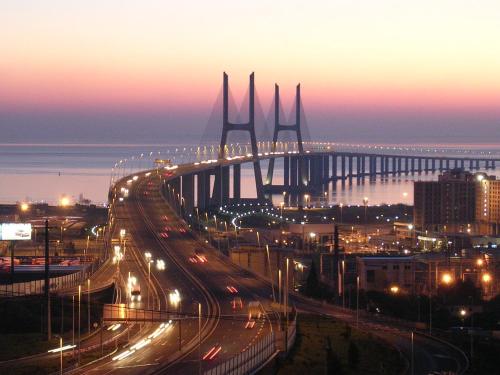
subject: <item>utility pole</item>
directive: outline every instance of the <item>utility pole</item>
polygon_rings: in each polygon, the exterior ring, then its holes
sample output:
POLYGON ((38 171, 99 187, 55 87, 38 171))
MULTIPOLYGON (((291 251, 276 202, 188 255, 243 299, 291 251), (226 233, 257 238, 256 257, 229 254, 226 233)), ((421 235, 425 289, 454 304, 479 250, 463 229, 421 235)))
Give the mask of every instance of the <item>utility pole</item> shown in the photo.
POLYGON ((91 327, 90 320, 91 322, 90 314, 91 310, 90 312, 90 278, 88 278, 87 283, 87 302, 88 306, 87 306, 88 324, 88 332, 90 335, 91 327))
POLYGON ((356 327, 359 328, 359 295, 360 279, 359 274, 356 279, 357 280, 356 297, 356 327))
POLYGON ((49 227, 48 220, 45 220, 45 297, 47 308, 46 306, 47 322, 47 340, 50 341, 51 339, 51 312, 50 293, 50 289, 49 266, 49 227))
POLYGON ((198 303, 198 346, 199 366, 199 375, 203 374, 202 373, 202 365, 201 346, 201 312, 202 306, 201 308, 201 303, 198 303))

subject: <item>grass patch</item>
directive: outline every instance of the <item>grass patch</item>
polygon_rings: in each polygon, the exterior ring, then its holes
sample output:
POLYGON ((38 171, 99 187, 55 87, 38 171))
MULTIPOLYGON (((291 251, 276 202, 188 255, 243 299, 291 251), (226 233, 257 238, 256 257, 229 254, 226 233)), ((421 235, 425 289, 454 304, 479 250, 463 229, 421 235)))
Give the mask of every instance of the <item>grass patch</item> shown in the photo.
POLYGON ((59 343, 58 339, 51 340, 50 342, 46 341, 46 337, 35 333, 25 333, 21 334, 0 334, 0 361, 4 361, 21 357, 28 356, 45 352, 50 349, 57 347, 59 343))
POLYGON ((357 374, 397 374, 401 372, 404 365, 397 351, 369 333, 351 329, 343 323, 335 321, 331 318, 306 314, 299 314, 297 322, 298 327, 296 344, 287 359, 285 359, 279 369, 278 374, 284 375, 295 374, 321 374, 328 373, 329 368, 333 373, 346 375, 357 374), (330 355, 327 351, 331 347, 330 355))

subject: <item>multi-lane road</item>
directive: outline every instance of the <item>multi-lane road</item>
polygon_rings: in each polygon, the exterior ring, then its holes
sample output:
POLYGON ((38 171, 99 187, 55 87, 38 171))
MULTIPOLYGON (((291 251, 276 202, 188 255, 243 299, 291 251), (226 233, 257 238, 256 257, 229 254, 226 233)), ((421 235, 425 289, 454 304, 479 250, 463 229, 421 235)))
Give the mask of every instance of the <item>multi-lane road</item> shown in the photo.
MULTIPOLYGON (((159 295, 161 308, 172 311, 165 293, 178 288, 182 297, 181 309, 183 345, 186 349, 176 354, 174 350, 176 343, 171 344, 178 336, 178 327, 174 327, 170 336, 171 351, 150 349, 137 358, 130 356, 125 364, 114 364, 115 371, 122 370, 132 371, 138 365, 143 372, 145 364, 151 367, 151 372, 169 370, 174 374, 199 371, 200 355, 198 345, 197 306, 201 302, 202 320, 202 332, 201 357, 215 347, 221 349, 211 361, 201 361, 202 369, 207 369, 247 348, 259 337, 278 328, 277 316, 271 312, 272 289, 269 282, 233 264, 225 257, 219 254, 203 241, 192 235, 186 225, 164 199, 161 193, 161 178, 155 173, 148 174, 142 173, 137 180, 127 184, 127 178, 119 182, 129 189, 129 197, 115 207, 119 223, 127 232, 133 242, 138 265, 145 250, 151 252, 154 258, 163 258, 167 265, 165 272, 154 272, 154 287, 159 295), (254 300, 262 303, 263 310, 267 312, 264 319, 253 329, 245 329, 246 311, 232 308, 235 297, 241 298, 244 304, 254 300), (208 260, 193 262, 200 254, 208 260), (230 292, 230 288, 235 288, 237 293, 230 292)), ((381 321, 376 317, 363 315, 359 321, 360 328, 369 330, 399 350, 409 365, 407 372, 411 371, 412 356, 415 375, 443 371, 461 372, 468 365, 462 353, 443 342, 416 333, 411 341, 411 328, 393 322, 381 321)), ((293 294, 289 300, 301 311, 328 315, 355 324, 355 314, 332 306, 316 303, 293 294)), ((175 175, 192 172, 192 166, 184 165, 175 170, 175 175)), ((144 262, 141 267, 144 274, 146 266, 144 262)), ((122 187, 118 183, 116 192, 122 187)))
MULTIPOLYGON (((133 308, 159 310, 167 313, 168 317, 164 322, 136 323, 129 344, 105 359, 72 371, 73 373, 108 374, 191 374, 203 372, 247 350, 252 345, 271 332, 279 330, 279 316, 272 308, 272 289, 269 281, 237 266, 191 232, 185 223, 168 204, 161 192, 161 185, 170 177, 141 171, 136 179, 124 178, 114 185, 111 196, 111 215, 113 219, 113 238, 119 238, 124 229, 125 236, 122 240, 123 259, 111 271, 107 269, 102 275, 115 278, 121 291, 121 301, 133 308), (250 301, 259 301, 263 314, 251 329, 247 327, 248 315, 246 307, 250 301), (127 285, 130 274, 140 286, 141 301, 131 304, 127 285), (165 270, 156 269, 157 259, 165 263, 165 270), (181 298, 175 302, 169 297, 175 290, 181 298), (127 198, 120 200, 122 187, 128 189, 127 198)), ((364 314, 356 322, 356 313, 313 301, 293 293, 289 299, 299 312, 327 315, 373 333, 400 351, 407 364, 406 372, 417 374, 427 374, 443 371, 461 372, 467 368, 467 360, 460 351, 445 343, 423 335, 415 334, 412 341, 410 326, 364 314)), ((192 171, 193 165, 184 165, 175 170, 174 176, 192 171)))

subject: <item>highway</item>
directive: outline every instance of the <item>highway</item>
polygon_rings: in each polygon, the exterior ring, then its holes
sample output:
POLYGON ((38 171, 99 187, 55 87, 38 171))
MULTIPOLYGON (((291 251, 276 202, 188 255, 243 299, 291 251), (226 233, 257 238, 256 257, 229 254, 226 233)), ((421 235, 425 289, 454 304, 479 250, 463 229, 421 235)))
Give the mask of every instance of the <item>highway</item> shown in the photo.
MULTIPOLYGON (((202 372, 242 352, 253 342, 276 327, 266 315, 251 329, 244 328, 248 318, 245 306, 252 300, 263 300, 265 309, 269 309, 269 297, 267 283, 260 281, 262 287, 256 292, 249 273, 237 268, 193 237, 184 222, 180 220, 165 202, 159 191, 160 180, 156 175, 138 180, 131 185, 121 180, 129 189, 129 197, 123 202, 114 204, 115 230, 124 229, 127 235, 125 257, 120 263, 120 272, 123 278, 129 272, 139 279, 142 301, 132 307, 147 308, 148 269, 144 253, 149 252, 153 261, 163 259, 167 268, 163 271, 156 270, 155 263, 151 263, 151 295, 150 308, 171 312, 172 326, 158 338, 156 345, 149 345, 121 360, 107 361, 74 373, 165 373, 197 373, 201 362, 202 372), (177 307, 169 303, 169 294, 175 290, 179 291, 182 300, 177 307), (198 307, 201 303, 201 347, 198 341, 198 307), (182 333, 181 350, 179 350, 179 325, 182 333), (200 361, 200 353, 203 357, 212 350, 206 360, 200 361), (243 306, 238 303, 233 304, 235 298, 240 298, 243 306), (198 253, 198 262, 192 262, 198 253)), ((147 337, 156 329, 159 323, 154 323, 135 339, 147 337)), ((115 191, 122 187, 118 184, 115 191)))
MULTIPOLYGON (((119 348, 113 356, 70 372, 77 374, 182 374, 203 372, 240 353, 268 333, 279 329, 279 317, 271 308, 272 292, 270 283, 265 279, 233 264, 229 260, 192 233, 186 224, 166 202, 160 191, 163 181, 171 177, 172 173, 160 176, 153 172, 141 172, 133 182, 128 182, 131 177, 121 179, 114 187, 111 207, 114 220, 114 239, 122 228, 126 232, 124 257, 118 265, 122 302, 127 293, 126 283, 129 273, 136 278, 141 287, 141 303, 134 302, 133 308, 147 308, 148 290, 150 294, 149 308, 168 312, 170 321, 141 324, 141 330, 130 337, 130 343, 127 347, 119 348), (260 301, 264 315, 251 329, 245 328, 248 318, 246 307, 250 301, 260 301), (151 259, 156 262, 159 258, 165 262, 165 270, 156 270, 156 263, 151 264, 149 284, 146 252, 151 253, 151 259), (176 289, 180 294, 180 303, 171 303, 169 296, 176 289), (117 199, 122 187, 129 189, 128 197, 122 201, 117 199), (160 334, 154 335, 163 327, 160 334)), ((441 371, 452 371, 460 374, 467 365, 459 352, 447 344, 419 334, 413 340, 414 374, 428 374, 441 371)), ((384 320, 372 315, 362 314, 359 321, 359 328, 371 332, 399 350, 408 365, 405 372, 411 374, 412 340, 409 328, 402 324, 384 320)), ((289 299, 299 312, 323 314, 356 326, 356 317, 354 312, 313 301, 293 293, 289 299)), ((178 166, 173 176, 193 171, 193 165, 178 166)), ((102 273, 110 277, 111 270, 102 273)))
MULTIPOLYGON (((211 316, 206 322, 206 338, 202 345, 202 354, 217 345, 223 345, 219 360, 231 357, 251 342, 255 333, 243 328, 244 314, 235 313, 230 304, 232 297, 226 287, 231 285, 237 288, 242 299, 246 302, 250 300, 260 300, 266 311, 271 312, 270 306, 272 291, 268 281, 236 266, 213 249, 191 235, 184 222, 179 220, 176 214, 165 202, 159 191, 160 181, 154 173, 146 177, 142 177, 134 184, 132 195, 122 204, 129 210, 128 215, 133 238, 141 240, 139 247, 150 250, 157 256, 164 256, 167 261, 167 273, 171 279, 160 282, 163 287, 178 288, 183 296, 183 305, 182 312, 195 315, 195 310, 192 306, 190 311, 186 308, 204 298, 203 311, 208 311, 211 316), (189 259, 195 254, 195 250, 202 248, 207 259, 207 263, 190 263, 189 259), (213 327, 208 327, 211 319, 213 327)), ((426 336, 415 334, 413 344, 414 374, 426 374, 442 371, 453 371, 459 373, 467 366, 462 354, 447 344, 426 336)), ((392 322, 385 322, 374 316, 362 314, 359 325, 361 329, 368 330, 395 347, 402 353, 408 364, 407 373, 411 371, 411 329, 392 322)), ((355 313, 332 306, 316 303, 295 294, 289 298, 299 311, 322 314, 355 324, 355 313)), ((194 351, 168 368, 174 372, 183 372, 188 368, 195 370, 198 353, 194 351)), ((175 170, 175 175, 192 172, 192 165, 184 165, 175 170)), ((268 323, 262 331, 273 329, 273 324, 268 323)), ((271 315, 270 321, 276 321, 276 315, 271 315)), ((210 367, 203 363, 203 369, 210 367)), ((218 361, 213 361, 210 365, 215 365, 218 361)))

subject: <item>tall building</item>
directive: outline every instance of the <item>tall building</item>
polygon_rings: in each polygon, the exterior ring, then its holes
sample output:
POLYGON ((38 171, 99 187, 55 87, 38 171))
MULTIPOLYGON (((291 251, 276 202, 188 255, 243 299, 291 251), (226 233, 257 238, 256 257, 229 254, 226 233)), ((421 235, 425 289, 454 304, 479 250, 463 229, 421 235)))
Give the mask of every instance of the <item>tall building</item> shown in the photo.
POLYGON ((476 220, 479 226, 479 229, 482 234, 491 235, 500 235, 500 180, 497 180, 495 176, 489 176, 482 173, 476 175, 477 184, 476 189, 476 220))
POLYGON ((422 231, 435 231, 456 232, 461 231, 467 226, 475 221, 476 193, 476 189, 477 181, 472 173, 466 172, 462 169, 454 169, 444 173, 438 177, 438 181, 416 181, 414 184, 414 223, 417 230, 422 231))

